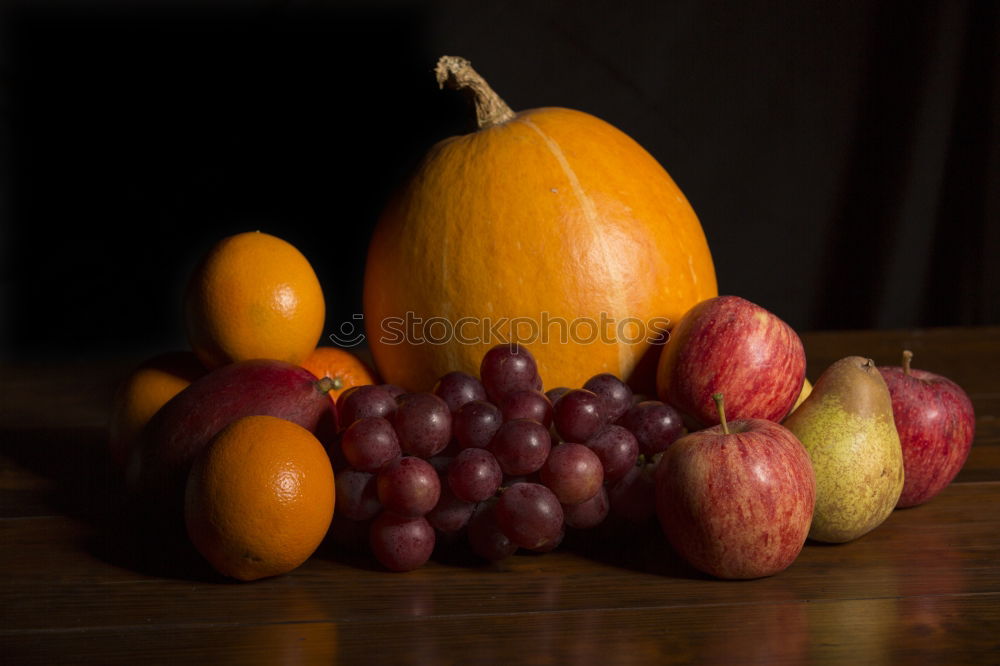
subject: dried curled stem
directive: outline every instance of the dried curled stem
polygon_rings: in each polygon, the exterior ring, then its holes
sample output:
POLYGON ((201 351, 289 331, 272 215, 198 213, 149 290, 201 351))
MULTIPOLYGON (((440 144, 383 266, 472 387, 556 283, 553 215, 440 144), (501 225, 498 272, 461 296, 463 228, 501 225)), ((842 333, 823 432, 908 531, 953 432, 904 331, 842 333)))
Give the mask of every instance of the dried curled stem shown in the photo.
POLYGON ((441 56, 434 71, 440 88, 447 86, 471 96, 475 107, 478 127, 482 129, 502 124, 512 119, 515 115, 513 111, 472 67, 468 60, 455 56, 441 56))

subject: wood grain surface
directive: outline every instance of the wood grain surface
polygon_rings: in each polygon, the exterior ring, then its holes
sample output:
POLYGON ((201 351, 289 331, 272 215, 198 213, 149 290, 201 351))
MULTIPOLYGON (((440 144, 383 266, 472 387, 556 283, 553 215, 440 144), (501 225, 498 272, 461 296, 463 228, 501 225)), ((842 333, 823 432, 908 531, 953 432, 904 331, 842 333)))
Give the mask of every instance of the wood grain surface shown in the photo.
POLYGON ((881 527, 855 542, 834 546, 808 543, 796 563, 776 577, 746 582, 719 582, 696 572, 670 552, 654 523, 641 529, 614 524, 571 536, 556 552, 518 555, 498 565, 483 564, 459 547, 443 552, 420 570, 404 574, 387 573, 369 556, 327 544, 292 574, 247 584, 224 581, 183 547, 171 551, 137 536, 123 510, 121 484, 106 460, 104 423, 113 388, 136 359, 53 365, 22 363, 0 368, 0 653, 4 663, 155 662, 485 664, 534 663, 996 663, 1000 658, 1000 358, 1000 328, 804 334, 810 379, 815 380, 829 362, 850 354, 870 355, 878 364, 895 364, 903 346, 915 352, 914 366, 947 375, 965 387, 977 410, 977 433, 972 453, 955 483, 926 505, 893 513, 881 527))

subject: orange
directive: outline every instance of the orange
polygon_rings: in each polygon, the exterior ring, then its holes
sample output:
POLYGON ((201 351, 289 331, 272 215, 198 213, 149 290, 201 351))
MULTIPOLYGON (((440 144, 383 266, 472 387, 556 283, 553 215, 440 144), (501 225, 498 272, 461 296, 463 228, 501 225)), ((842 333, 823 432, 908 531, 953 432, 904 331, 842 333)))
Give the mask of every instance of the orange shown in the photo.
POLYGON ((261 358, 275 359, 300 364, 316 346, 324 327, 325 307, 321 286, 308 260, 293 246, 280 238, 258 231, 238 234, 224 239, 215 245, 195 271, 188 285, 184 300, 185 325, 192 348, 206 366, 215 367, 237 361, 261 358))
POLYGON ((354 386, 372 384, 376 381, 371 371, 361 360, 346 350, 330 347, 318 347, 300 364, 318 378, 329 377, 333 382, 333 387, 328 393, 335 402, 342 393, 354 386))
POLYGON ((193 353, 188 351, 174 351, 161 354, 146 361, 133 371, 119 386, 114 398, 109 425, 109 451, 113 462, 123 468, 142 428, 162 406, 196 379, 206 374, 206 370, 193 353))
POLYGON ((307 560, 323 540, 333 516, 335 497, 334 475, 324 447, 308 430, 289 421, 271 416, 249 416, 235 421, 222 430, 196 460, 189 475, 185 499, 185 519, 190 539, 210 564, 222 574, 242 580, 252 580, 289 572, 307 560))

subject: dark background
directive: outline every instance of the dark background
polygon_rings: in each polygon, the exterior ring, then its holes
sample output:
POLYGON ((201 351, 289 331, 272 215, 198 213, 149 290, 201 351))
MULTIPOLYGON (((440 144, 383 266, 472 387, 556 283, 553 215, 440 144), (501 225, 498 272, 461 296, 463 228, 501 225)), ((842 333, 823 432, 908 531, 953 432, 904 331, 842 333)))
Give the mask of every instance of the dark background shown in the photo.
POLYGON ((441 54, 465 55, 514 109, 555 105, 586 110, 616 125, 644 145, 672 174, 700 216, 715 259, 721 293, 737 293, 772 310, 801 330, 1000 324, 1000 3, 989 0, 925 2, 704 2, 453 2, 206 3, 8 2, 0 8, 0 358, 52 358, 150 352, 185 344, 179 318, 181 286, 199 256, 224 235, 258 228, 296 244, 314 264, 328 298, 328 332, 360 310, 364 259, 371 228, 390 192, 434 141, 468 129, 468 111, 456 93, 438 91, 431 70, 441 54))

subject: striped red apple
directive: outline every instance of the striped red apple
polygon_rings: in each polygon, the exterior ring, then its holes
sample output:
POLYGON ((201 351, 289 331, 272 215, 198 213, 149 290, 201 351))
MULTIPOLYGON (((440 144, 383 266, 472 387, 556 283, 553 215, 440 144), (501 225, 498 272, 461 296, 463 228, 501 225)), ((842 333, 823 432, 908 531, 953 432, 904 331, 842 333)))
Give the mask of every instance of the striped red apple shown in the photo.
POLYGON ((705 300, 691 308, 674 328, 660 358, 657 376, 657 386, 660 399, 676 407, 695 425, 706 426, 720 423, 712 398, 714 392, 725 394, 727 409, 731 419, 761 419, 780 422, 791 409, 804 384, 806 360, 803 345, 799 337, 791 327, 771 312, 743 298, 727 295, 705 300))

